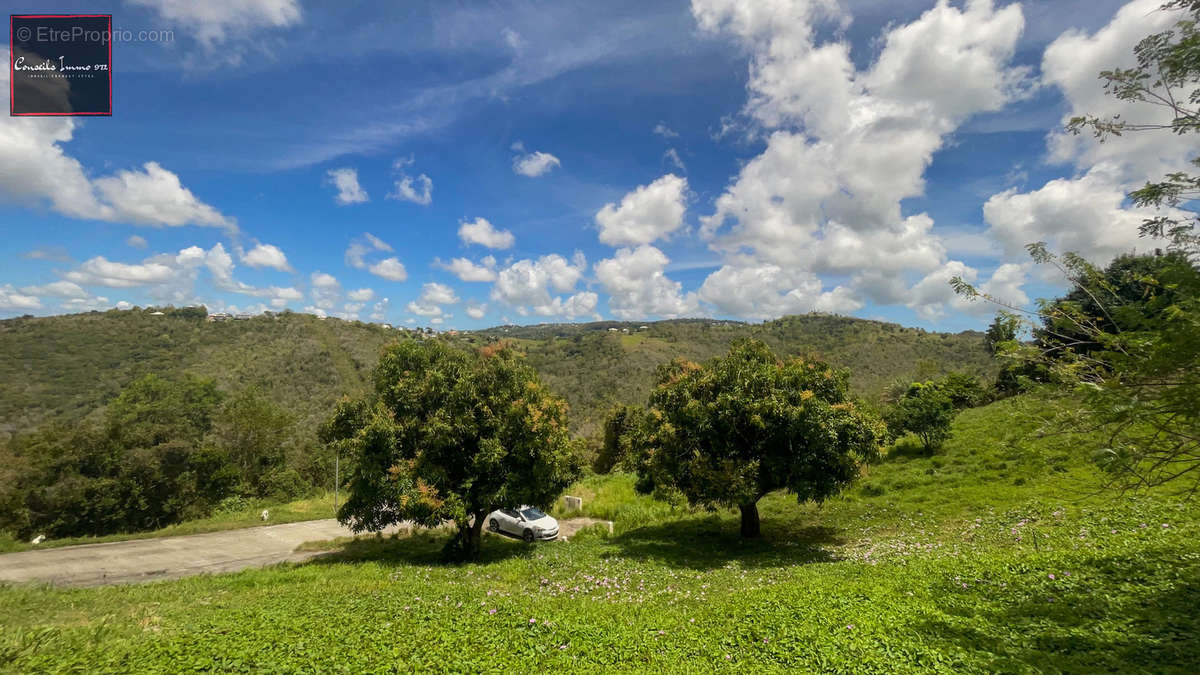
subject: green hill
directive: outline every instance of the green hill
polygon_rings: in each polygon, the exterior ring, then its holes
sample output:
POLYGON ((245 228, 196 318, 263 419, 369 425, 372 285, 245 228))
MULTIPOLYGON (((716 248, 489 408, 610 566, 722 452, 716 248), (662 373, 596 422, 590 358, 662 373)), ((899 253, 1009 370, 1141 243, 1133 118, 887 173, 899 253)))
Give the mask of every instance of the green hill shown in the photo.
MULTIPOLYGON (((398 334, 379 325, 287 313, 247 320, 212 323, 196 317, 151 314, 149 310, 114 311, 0 321, 0 440, 51 421, 70 422, 93 414, 132 380, 151 372, 167 377, 190 373, 214 379, 221 390, 232 391, 254 384, 298 417, 303 429, 314 430, 342 394, 363 392, 381 347, 398 334)), ((732 339, 751 336, 763 339, 781 355, 814 355, 851 370, 854 392, 873 399, 893 380, 922 378, 959 370, 986 376, 993 367, 978 333, 941 334, 887 323, 809 314, 756 325, 703 319, 641 323, 606 322, 494 328, 447 337, 465 343, 512 338, 550 386, 570 402, 573 430, 586 436, 595 432, 606 410, 614 403, 643 403, 650 389, 655 367, 676 357, 703 360, 726 351, 732 339)))
POLYGON ((592 476, 567 491, 584 497, 584 514, 616 520, 615 532, 588 530, 565 542, 532 546, 488 536, 481 563, 451 566, 438 562, 443 532, 398 539, 363 539, 308 547, 333 551, 315 562, 145 585, 89 589, 0 588, 0 670, 31 672, 82 670, 120 671, 375 670, 382 663, 396 670, 631 672, 835 672, 880 673, 1193 672, 1200 659, 1197 576, 1200 572, 1197 503, 1155 493, 1134 497, 1094 492, 1100 477, 1087 459, 1100 438, 1042 433, 1072 401, 1028 394, 964 412, 954 424, 955 436, 932 458, 896 450, 874 465, 860 485, 822 505, 799 505, 781 493, 763 499, 763 540, 739 540, 736 511, 693 511, 634 495, 631 475, 592 476))

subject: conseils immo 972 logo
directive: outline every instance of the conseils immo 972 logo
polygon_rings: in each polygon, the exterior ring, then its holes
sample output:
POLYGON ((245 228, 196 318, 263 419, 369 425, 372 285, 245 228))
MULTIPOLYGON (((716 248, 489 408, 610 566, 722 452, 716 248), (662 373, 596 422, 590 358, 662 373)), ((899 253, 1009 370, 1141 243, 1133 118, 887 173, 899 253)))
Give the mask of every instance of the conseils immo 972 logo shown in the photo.
POLYGON ((10 15, 10 116, 58 115, 112 115, 112 20, 111 15, 10 15))

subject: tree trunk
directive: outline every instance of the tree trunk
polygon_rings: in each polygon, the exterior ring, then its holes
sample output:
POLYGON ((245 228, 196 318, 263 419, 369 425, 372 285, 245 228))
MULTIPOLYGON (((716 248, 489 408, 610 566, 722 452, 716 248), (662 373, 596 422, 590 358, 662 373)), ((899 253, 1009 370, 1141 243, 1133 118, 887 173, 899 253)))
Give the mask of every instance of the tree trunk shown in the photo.
POLYGON ((760 536, 760 522, 756 501, 748 504, 743 504, 739 506, 741 514, 741 536, 744 538, 756 538, 760 536))
POLYGON ((465 532, 464 551, 465 558, 473 559, 477 557, 481 549, 481 533, 484 521, 486 517, 487 513, 477 513, 469 529, 465 532))

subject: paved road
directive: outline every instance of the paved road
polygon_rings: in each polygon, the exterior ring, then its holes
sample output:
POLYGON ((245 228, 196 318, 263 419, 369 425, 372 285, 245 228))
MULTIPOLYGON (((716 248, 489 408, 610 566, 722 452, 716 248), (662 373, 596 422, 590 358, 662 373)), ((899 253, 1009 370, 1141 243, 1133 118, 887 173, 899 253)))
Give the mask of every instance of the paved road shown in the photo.
MULTIPOLYGON (((0 555, 0 582, 43 582, 63 586, 89 586, 144 582, 171 579, 205 573, 229 572, 283 562, 305 561, 322 553, 294 551, 301 543, 353 536, 353 532, 331 519, 240 529, 212 533, 43 549, 0 555)), ((574 518, 560 521, 560 539, 566 539, 582 528, 597 523, 612 524, 588 518, 574 518)), ((384 534, 391 534, 402 527, 385 530, 384 534)))
POLYGON ((287 561, 302 561, 315 556, 320 552, 295 552, 296 547, 305 542, 352 536, 352 532, 333 519, 328 519, 201 534, 83 545, 21 552, 0 555, 0 582, 45 582, 66 586, 87 586, 142 582, 176 578, 204 573, 228 572, 287 561))

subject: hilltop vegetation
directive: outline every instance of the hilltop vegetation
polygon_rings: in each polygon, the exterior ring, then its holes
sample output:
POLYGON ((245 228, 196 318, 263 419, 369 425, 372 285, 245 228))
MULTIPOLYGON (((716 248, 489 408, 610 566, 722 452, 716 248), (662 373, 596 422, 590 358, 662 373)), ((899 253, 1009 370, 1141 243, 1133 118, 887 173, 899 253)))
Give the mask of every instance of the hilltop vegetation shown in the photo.
MULTIPOLYGON (((214 380, 219 390, 233 392, 252 385, 297 418, 296 425, 311 437, 342 395, 362 396, 383 345, 397 338, 397 332, 378 325, 288 313, 242 321, 210 323, 190 316, 153 316, 147 311, 111 311, 51 317, 0 320, 0 439, 35 429, 48 421, 73 422, 96 412, 130 383, 147 373, 174 380, 186 373, 214 380)), ((779 356, 810 355, 851 370, 850 388, 858 395, 877 398, 889 383, 927 378, 955 370, 986 376, 995 370, 980 333, 940 334, 873 321, 809 314, 756 325, 700 320, 635 323, 600 323, 498 328, 458 335, 456 339, 480 344, 494 338, 512 338, 550 388, 569 402, 571 427, 577 435, 595 435, 606 410, 614 403, 643 404, 650 390, 655 367, 676 357, 703 360, 724 352, 734 338, 762 338, 779 356), (630 334, 608 332, 608 327, 630 328, 630 334)))
POLYGON ((590 530, 567 542, 530 546, 494 537, 485 538, 483 563, 450 567, 439 562, 445 534, 339 542, 329 557, 308 563, 133 587, 85 589, 4 588, 0 667, 22 672, 53 670, 364 670, 383 662, 402 670, 660 670, 666 672, 1192 672, 1200 657, 1197 644, 1197 505, 1154 493, 1132 501, 1093 493, 1100 476, 1077 448, 1083 440, 1043 432, 1056 416, 1074 407, 1073 400, 1027 394, 961 413, 945 446, 931 458, 900 447, 869 468, 864 484, 817 507, 776 492, 763 500, 763 540, 740 540, 735 510, 695 511, 634 495, 632 475, 593 476, 568 490, 584 497, 584 514, 617 520, 615 535, 590 530))

